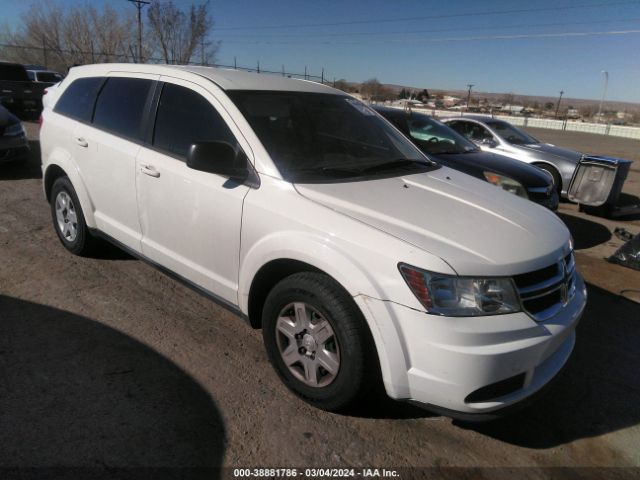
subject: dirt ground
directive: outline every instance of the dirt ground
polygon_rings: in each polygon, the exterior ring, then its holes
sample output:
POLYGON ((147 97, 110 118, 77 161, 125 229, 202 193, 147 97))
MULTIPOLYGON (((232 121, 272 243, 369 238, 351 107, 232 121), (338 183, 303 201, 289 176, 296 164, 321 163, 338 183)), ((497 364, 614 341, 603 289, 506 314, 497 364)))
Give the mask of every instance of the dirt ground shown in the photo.
MULTIPOLYGON (((287 391, 268 363, 259 331, 254 331, 240 319, 150 267, 114 248, 105 250, 98 258, 78 258, 66 252, 55 236, 47 203, 42 196, 36 124, 27 125, 34 154, 27 165, 0 165, 0 478, 23 474, 26 467, 83 467, 87 470, 35 470, 36 478, 58 478, 66 472, 72 478, 125 478, 139 467, 164 467, 147 478, 160 478, 170 472, 177 478, 214 478, 221 473, 211 467, 303 467, 307 466, 426 467, 430 470, 407 470, 405 477, 485 478, 530 476, 534 478, 636 478, 640 473, 640 305, 632 300, 640 288, 640 272, 604 262, 620 243, 611 232, 616 225, 640 233, 640 219, 604 220, 579 213, 575 205, 562 204, 560 214, 574 234, 579 267, 589 284, 589 303, 579 329, 575 351, 561 379, 536 403, 514 416, 489 424, 465 425, 403 403, 375 399, 349 415, 328 414, 306 405, 287 391)), ((533 134, 553 143, 637 160, 624 191, 631 196, 640 196, 640 142, 614 138, 538 130, 533 134)))

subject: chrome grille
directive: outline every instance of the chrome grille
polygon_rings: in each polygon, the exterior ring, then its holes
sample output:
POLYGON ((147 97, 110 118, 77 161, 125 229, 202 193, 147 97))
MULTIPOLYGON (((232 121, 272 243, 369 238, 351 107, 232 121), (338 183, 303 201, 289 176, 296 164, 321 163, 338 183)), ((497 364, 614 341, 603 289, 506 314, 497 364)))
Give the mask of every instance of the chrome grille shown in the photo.
POLYGON ((542 322, 547 320, 555 315, 571 300, 575 293, 575 261, 572 251, 561 260, 547 267, 531 272, 514 276, 513 278, 517 288, 524 311, 537 321, 542 322))

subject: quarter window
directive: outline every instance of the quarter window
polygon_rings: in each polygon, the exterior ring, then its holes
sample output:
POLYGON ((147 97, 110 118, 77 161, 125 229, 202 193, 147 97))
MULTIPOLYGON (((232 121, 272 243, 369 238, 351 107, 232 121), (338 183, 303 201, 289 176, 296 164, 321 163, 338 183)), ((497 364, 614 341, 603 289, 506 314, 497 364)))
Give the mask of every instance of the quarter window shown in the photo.
POLYGON ((191 145, 197 142, 224 141, 237 149, 237 141, 223 119, 211 104, 201 95, 185 87, 167 83, 163 88, 157 113, 153 138, 154 147, 180 157, 185 157, 191 145))
POLYGON ((59 114, 67 116, 83 122, 90 122, 97 94, 104 80, 102 77, 88 77, 78 79, 72 82, 69 86, 63 93, 55 106, 54 111, 59 114))
POLYGON ((145 106, 153 81, 144 79, 112 77, 108 79, 97 100, 93 122, 95 126, 124 137, 138 140, 142 139, 142 129, 145 106))

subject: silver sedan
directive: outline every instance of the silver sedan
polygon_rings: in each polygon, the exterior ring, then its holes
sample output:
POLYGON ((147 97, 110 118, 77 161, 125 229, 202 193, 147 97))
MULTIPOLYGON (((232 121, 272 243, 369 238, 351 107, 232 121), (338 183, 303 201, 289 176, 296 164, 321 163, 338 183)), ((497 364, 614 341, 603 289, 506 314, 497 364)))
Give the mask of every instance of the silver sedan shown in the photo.
POLYGON ((558 147, 554 145, 543 143, 507 122, 487 116, 466 115, 462 117, 454 117, 441 119, 449 126, 475 143, 484 150, 496 152, 508 157, 534 165, 550 173, 559 192, 565 197, 576 168, 582 157, 582 153, 572 150, 558 147))

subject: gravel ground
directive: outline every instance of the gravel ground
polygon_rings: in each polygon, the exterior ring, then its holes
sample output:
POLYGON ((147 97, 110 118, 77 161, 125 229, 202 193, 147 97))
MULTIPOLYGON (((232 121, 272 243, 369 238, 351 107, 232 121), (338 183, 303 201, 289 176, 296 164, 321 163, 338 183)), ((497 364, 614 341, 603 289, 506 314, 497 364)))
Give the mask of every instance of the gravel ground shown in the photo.
MULTIPOLYGON (((27 165, 0 165, 0 446, 0 476, 25 478, 25 467, 86 467, 86 478, 123 478, 134 467, 165 467, 160 473, 174 472, 181 478, 213 478, 215 471, 181 470, 186 467, 302 467, 306 466, 431 467, 428 471, 451 477, 480 478, 501 474, 511 477, 515 467, 536 467, 516 471, 540 478, 576 478, 576 474, 630 478, 640 474, 640 305, 619 295, 621 289, 640 288, 640 273, 604 262, 602 256, 616 246, 610 232, 614 223, 639 232, 639 220, 607 221, 580 214, 574 205, 562 204, 561 213, 576 237, 578 263, 589 283, 590 301, 578 331, 576 350, 561 380, 538 402, 514 416, 490 424, 464 425, 409 405, 375 398, 350 415, 331 414, 311 408, 288 392, 269 365, 259 331, 251 330, 243 321, 143 263, 113 248, 105 250, 98 258, 78 258, 64 251, 52 229, 49 208, 42 195, 36 125, 28 126, 34 154, 27 165), (550 467, 582 467, 575 471, 550 467), (614 470, 592 468, 629 467, 614 470)), ((567 146, 585 146, 638 160, 640 142, 590 136, 580 137, 536 130, 539 137, 567 146)), ((35 478, 54 478, 70 471, 64 470, 35 470, 35 478)), ((629 195, 638 195, 638 167, 631 174, 629 195)))

